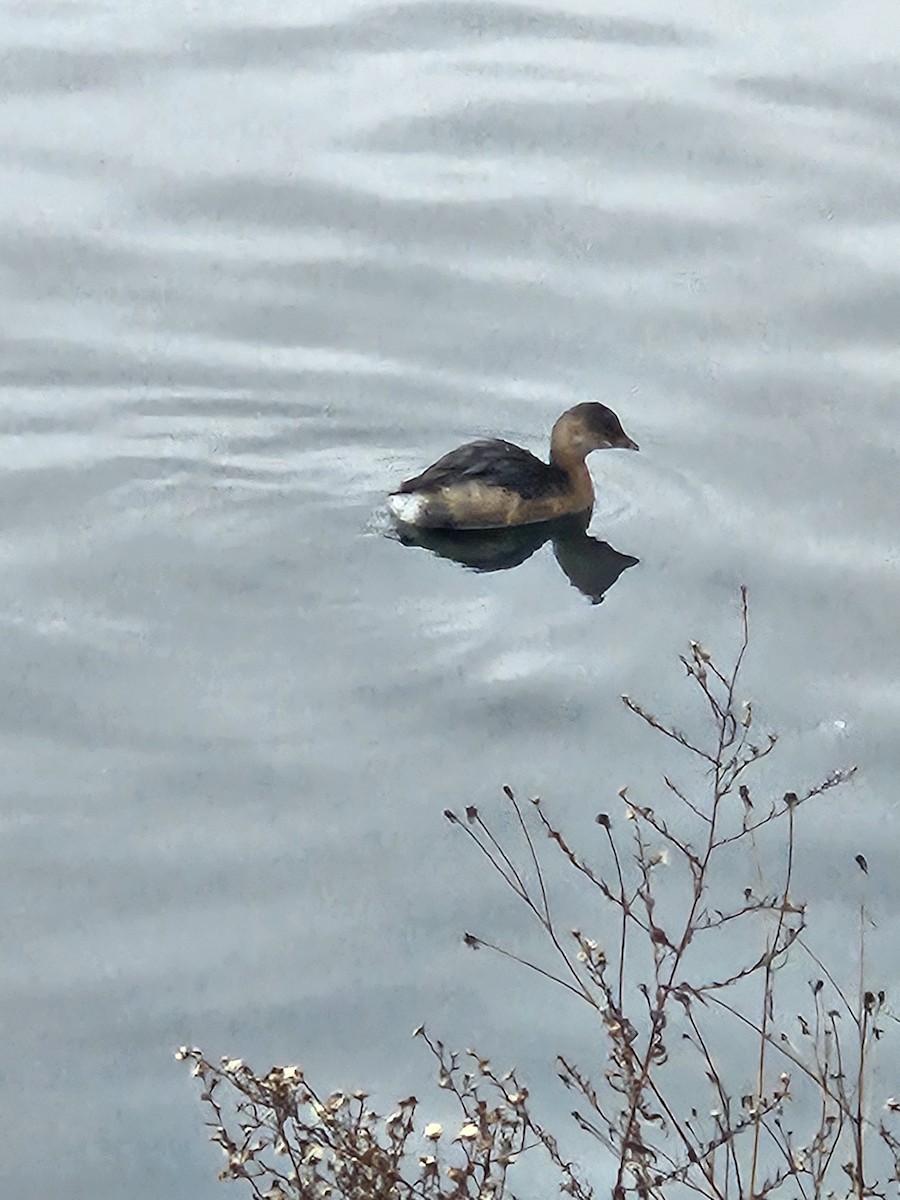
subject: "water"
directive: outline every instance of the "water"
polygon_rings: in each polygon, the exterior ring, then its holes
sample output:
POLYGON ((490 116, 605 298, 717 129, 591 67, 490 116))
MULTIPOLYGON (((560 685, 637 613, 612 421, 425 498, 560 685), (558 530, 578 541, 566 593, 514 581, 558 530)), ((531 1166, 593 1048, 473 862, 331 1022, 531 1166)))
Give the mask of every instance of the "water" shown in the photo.
POLYGON ((749 584, 754 631, 746 686, 783 740, 770 786, 806 783, 836 765, 859 762, 857 781, 822 804, 808 831, 804 894, 850 912, 852 854, 868 855, 888 976, 897 966, 898 583, 899 220, 900 16, 869 0, 853 8, 643 3, 607 13, 578 0, 546 8, 490 3, 305 3, 153 10, 74 4, 3 4, 0 431, 3 791, 3 1190, 18 1197, 218 1196, 197 1102, 170 1051, 183 1041, 257 1062, 302 1060, 327 1086, 373 1084, 387 1100, 424 1085, 430 1066, 406 1035, 423 1018, 451 1043, 477 1043, 499 1061, 546 1062, 546 997, 457 941, 464 926, 517 938, 522 921, 439 815, 446 805, 491 805, 502 782, 545 797, 576 832, 627 783, 648 789, 673 756, 621 708, 622 691, 677 714, 689 703, 674 657, 692 635, 727 649, 737 637, 737 586, 749 584), (540 451, 559 411, 585 397, 612 403, 643 453, 594 456, 600 492, 591 533, 637 560, 594 606, 569 585, 546 545, 516 569, 477 574, 388 537, 382 496, 393 483, 471 435, 500 434, 540 451))

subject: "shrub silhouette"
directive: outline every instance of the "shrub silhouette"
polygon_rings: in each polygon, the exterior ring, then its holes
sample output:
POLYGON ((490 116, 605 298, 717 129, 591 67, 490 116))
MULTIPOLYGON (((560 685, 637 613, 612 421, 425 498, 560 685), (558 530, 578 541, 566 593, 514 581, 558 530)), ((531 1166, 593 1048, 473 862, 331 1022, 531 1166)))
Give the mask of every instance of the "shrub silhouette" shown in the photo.
MULTIPOLYGON (((793 892, 799 816, 807 804, 848 780, 854 770, 835 770, 811 787, 762 800, 751 791, 753 769, 777 747, 775 735, 755 736, 752 704, 740 701, 737 691, 749 637, 746 589, 741 592, 741 642, 732 666, 723 670, 697 641, 680 660, 705 709, 709 736, 695 739, 625 696, 623 703, 647 725, 693 758, 701 768, 697 790, 664 775, 664 800, 655 808, 620 793, 621 812, 596 816, 604 854, 599 862, 571 845, 539 798, 524 804, 506 787, 502 794, 513 815, 513 836, 498 833, 475 807, 445 813, 538 923, 550 952, 546 966, 471 932, 463 940, 521 964, 587 1007, 601 1035, 591 1043, 589 1065, 558 1055, 558 1075, 577 1101, 571 1119, 587 1141, 579 1164, 565 1156, 556 1137, 536 1118, 526 1085, 511 1072, 500 1076, 477 1052, 453 1053, 421 1027, 415 1031, 437 1061, 438 1083, 459 1105, 459 1125, 447 1130, 424 1116, 416 1096, 406 1097, 388 1116, 373 1111, 364 1092, 322 1094, 297 1066, 279 1066, 259 1075, 240 1059, 209 1061, 197 1047, 178 1050, 200 1083, 211 1135, 226 1157, 221 1179, 243 1180, 256 1200, 389 1200, 495 1200, 512 1194, 523 1160, 540 1153, 558 1177, 560 1192, 584 1200, 597 1196, 652 1198, 698 1195, 716 1200, 760 1200, 765 1197, 883 1197, 900 1184, 900 1143, 894 1123, 900 1100, 875 1095, 871 1060, 891 1017, 884 992, 866 981, 867 908, 860 904, 856 978, 845 980, 813 949, 806 906, 793 892), (604 944, 580 929, 564 931, 556 920, 538 837, 549 840, 585 889, 585 910, 595 912, 598 897, 610 912, 604 944), (781 969, 791 960, 810 974, 804 1012, 786 1021, 780 1017, 781 969), (735 851, 757 876, 735 897, 735 851), (750 1092, 732 1081, 753 1078, 750 1092), (762 852, 777 835, 776 853, 762 852)), ((852 869, 868 875, 867 861, 859 853, 852 869)))

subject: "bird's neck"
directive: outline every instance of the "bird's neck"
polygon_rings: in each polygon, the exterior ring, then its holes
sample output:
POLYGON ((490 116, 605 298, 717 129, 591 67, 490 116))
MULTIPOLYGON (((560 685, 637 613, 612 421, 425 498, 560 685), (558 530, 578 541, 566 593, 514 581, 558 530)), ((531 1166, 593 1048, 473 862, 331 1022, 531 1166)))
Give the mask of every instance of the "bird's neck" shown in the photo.
POLYGON ((551 464, 564 471, 569 478, 578 507, 588 507, 593 504, 594 496, 593 482, 583 455, 571 452, 560 452, 552 446, 550 458, 551 464))

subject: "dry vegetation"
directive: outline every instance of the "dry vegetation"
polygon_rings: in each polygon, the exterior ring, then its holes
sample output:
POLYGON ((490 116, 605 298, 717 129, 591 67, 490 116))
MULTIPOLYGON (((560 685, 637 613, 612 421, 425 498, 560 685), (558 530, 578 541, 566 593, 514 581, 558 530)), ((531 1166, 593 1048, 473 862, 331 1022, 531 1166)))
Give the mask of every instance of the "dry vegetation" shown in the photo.
MULTIPOLYGON (((588 1010, 598 1030, 579 1062, 557 1057, 558 1076, 576 1099, 573 1128, 584 1138, 575 1163, 537 1116, 526 1085, 512 1073, 499 1075, 472 1050, 458 1056, 420 1028, 416 1032, 435 1058, 439 1084, 458 1104, 459 1121, 451 1130, 429 1121, 416 1097, 403 1098, 389 1116, 373 1111, 365 1092, 321 1094, 297 1066, 275 1067, 261 1075, 239 1060, 208 1061, 197 1048, 180 1049, 201 1087, 211 1136, 226 1156, 221 1178, 241 1181, 256 1200, 377 1200, 417 1198, 492 1200, 517 1194, 532 1200, 528 1162, 536 1154, 556 1173, 560 1191, 579 1199, 701 1195, 716 1200, 760 1200, 764 1197, 878 1197, 898 1194, 900 1143, 894 1122, 900 1101, 877 1093, 875 1067, 883 1036, 895 1022, 880 986, 867 980, 866 947, 871 920, 861 903, 853 978, 814 949, 806 906, 793 892, 800 816, 820 795, 844 783, 852 771, 834 771, 812 787, 766 799, 751 791, 754 768, 776 748, 775 736, 756 737, 751 704, 739 701, 737 689, 748 640, 746 595, 742 593, 742 639, 734 664, 724 671, 698 643, 680 660, 706 711, 707 740, 695 739, 625 697, 629 710, 696 761, 699 790, 664 775, 657 805, 641 804, 622 791, 617 813, 597 815, 600 854, 573 848, 539 799, 524 804, 505 788, 514 836, 499 834, 476 808, 446 813, 541 927, 549 954, 545 960, 525 959, 477 934, 464 935, 469 947, 489 949, 532 970, 537 988, 554 986, 588 1010), (538 846, 547 839, 584 886, 584 913, 608 912, 591 933, 562 929, 554 915, 547 869, 538 846), (798 980, 808 980, 802 1012, 798 1015, 798 980)), ((867 877, 867 861, 857 853, 852 869, 867 877)))

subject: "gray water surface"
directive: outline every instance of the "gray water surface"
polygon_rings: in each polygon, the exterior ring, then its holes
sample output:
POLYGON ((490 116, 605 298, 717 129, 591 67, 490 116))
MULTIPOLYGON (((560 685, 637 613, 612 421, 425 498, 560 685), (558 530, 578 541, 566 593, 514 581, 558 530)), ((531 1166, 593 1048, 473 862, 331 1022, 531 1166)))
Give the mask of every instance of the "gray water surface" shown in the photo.
POLYGON ((4 3, 0 80, 0 456, 3 811, 2 1097, 5 1125, 4 1196, 108 1199, 223 1195, 195 1096, 170 1052, 184 1041, 259 1064, 300 1060, 328 1088, 367 1084, 386 1100, 426 1087, 431 1066, 407 1034, 423 1017, 441 1037, 540 1072, 553 1049, 550 997, 458 941, 463 927, 518 938, 525 921, 440 816, 445 806, 492 805, 503 782, 544 798, 575 833, 626 784, 646 789, 680 761, 620 706, 623 691, 693 723, 676 655, 695 636, 726 653, 736 644, 738 585, 750 586, 753 636, 745 686, 783 742, 765 777, 770 787, 802 786, 838 765, 861 764, 855 783, 822 801, 805 831, 804 895, 852 914, 847 864, 858 851, 869 858, 888 984, 900 972, 897 869, 900 360, 900 8, 643 1, 605 12, 592 3, 309 1, 209 7, 4 3), (598 497, 591 533, 638 560, 595 606, 571 587, 546 546, 514 570, 477 574, 390 538, 382 497, 399 480, 472 435, 502 435, 541 452, 558 412, 587 397, 611 403, 643 452, 594 455, 598 497))

